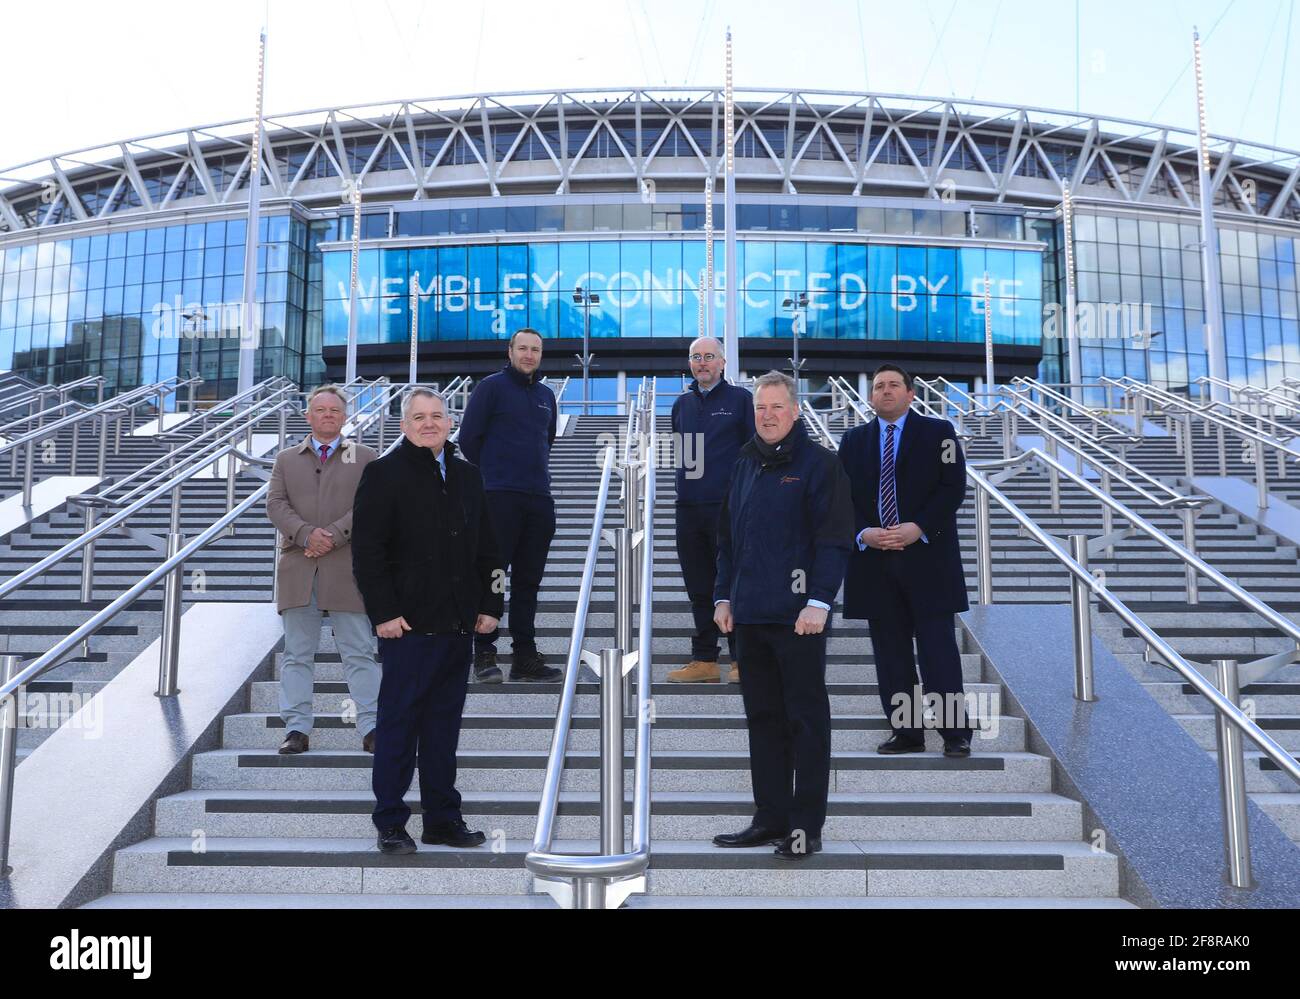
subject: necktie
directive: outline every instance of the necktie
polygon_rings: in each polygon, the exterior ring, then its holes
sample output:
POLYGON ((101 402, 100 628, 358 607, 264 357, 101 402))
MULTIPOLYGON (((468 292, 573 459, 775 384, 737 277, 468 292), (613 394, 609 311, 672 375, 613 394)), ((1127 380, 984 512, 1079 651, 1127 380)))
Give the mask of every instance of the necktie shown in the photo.
POLYGON ((329 444, 322 444, 320 447, 320 459, 322 463, 326 462, 330 448, 329 444))
POLYGON ((891 527, 899 524, 895 488, 895 457, 894 446, 896 426, 891 424, 886 427, 886 437, 881 464, 880 501, 882 527, 891 527))

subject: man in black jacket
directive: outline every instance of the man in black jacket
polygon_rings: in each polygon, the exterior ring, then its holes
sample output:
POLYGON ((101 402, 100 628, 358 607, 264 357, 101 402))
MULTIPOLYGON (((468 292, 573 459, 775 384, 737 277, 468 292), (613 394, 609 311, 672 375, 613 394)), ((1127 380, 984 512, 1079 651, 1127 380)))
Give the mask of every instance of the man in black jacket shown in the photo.
POLYGON ((909 410, 914 397, 912 376, 894 364, 881 364, 872 377, 871 403, 878 418, 843 435, 838 454, 852 486, 856 542, 845 581, 844 618, 867 618, 874 653, 880 698, 893 732, 876 750, 884 755, 924 751, 924 701, 938 701, 942 708, 936 720, 947 756, 961 759, 970 755, 971 726, 966 715, 960 655, 956 642, 954 614, 969 609, 957 528, 957 514, 967 492, 964 457, 952 423, 909 410), (925 692, 917 683, 918 662, 925 692))
MULTIPOLYGON (((668 682, 719 682, 719 632, 714 621, 713 593, 716 573, 718 518, 731 473, 741 448, 754 436, 755 428, 752 397, 746 389, 731 384, 724 378, 725 360, 721 343, 714 337, 700 337, 691 344, 687 358, 695 381, 672 405, 671 428, 679 450, 675 476, 676 502, 675 513, 677 553, 694 619, 690 663, 667 674, 668 682)), ((739 682, 738 656, 732 648, 729 682, 739 682)))
POLYGON ((394 450, 366 466, 354 499, 352 534, 353 571, 369 617, 376 627, 383 669, 378 701, 375 754, 372 781, 376 802, 373 817, 382 853, 414 853, 417 847, 404 828, 411 811, 404 801, 418 756, 424 843, 465 847, 483 844, 484 833, 469 830, 460 814, 461 798, 455 787, 456 755, 472 652, 472 634, 492 632, 503 612, 504 571, 485 506, 483 483, 477 467, 455 456, 455 445, 446 441, 452 425, 443 398, 429 389, 414 388, 403 399, 401 426, 405 437, 394 450))
POLYGON ((747 719, 755 812, 751 825, 739 833, 718 835, 713 842, 721 847, 746 847, 777 843, 777 857, 797 861, 821 850, 821 834, 827 807, 831 745, 830 707, 825 681, 827 624, 848 560, 853 518, 848 482, 834 454, 811 441, 799 419, 794 380, 773 370, 755 381, 756 436, 741 450, 719 519, 715 620, 723 634, 735 630, 736 651, 745 664, 739 680, 747 719))
MULTIPOLYGON (((513 656, 509 680, 513 682, 545 682, 560 679, 561 669, 546 666, 535 641, 535 619, 539 590, 556 525, 555 506, 550 492, 549 453, 557 432, 558 408, 553 392, 537 377, 543 351, 541 334, 524 327, 513 334, 508 344, 508 364, 502 371, 484 378, 475 388, 466 408, 458 440, 467 458, 481 469, 487 495, 488 510, 510 578, 509 626, 513 656)), ((503 678, 496 660, 497 629, 475 635, 474 672, 478 682, 501 683, 503 678)))

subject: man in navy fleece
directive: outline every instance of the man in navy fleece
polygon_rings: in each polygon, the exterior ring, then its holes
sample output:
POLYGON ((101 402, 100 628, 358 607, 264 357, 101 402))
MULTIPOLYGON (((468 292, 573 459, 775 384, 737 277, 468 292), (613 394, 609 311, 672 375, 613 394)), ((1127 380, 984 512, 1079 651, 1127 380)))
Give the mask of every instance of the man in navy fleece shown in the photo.
MULTIPOLYGON (((541 334, 523 327, 513 334, 508 345, 508 365, 500 372, 486 377, 474 388, 463 418, 458 442, 463 454, 482 471, 488 510, 503 560, 510 571, 509 626, 513 648, 510 682, 541 682, 558 680, 562 670, 546 666, 536 646, 535 625, 538 592, 556 525, 555 509, 550 490, 549 452, 556 435, 558 408, 553 392, 537 379, 543 351, 541 334)), ((496 660, 497 628, 485 634, 474 634, 474 672, 478 682, 501 683, 503 678, 496 660)))
MULTIPOLYGON (((683 460, 678 461, 675 476, 676 498, 676 548, 694 618, 690 661, 683 667, 667 673, 668 682, 720 682, 719 656, 720 636, 714 618, 713 595, 717 557, 718 518, 732 470, 741 449, 755 434, 753 399, 747 389, 730 384, 724 377, 725 359, 722 344, 714 337, 700 337, 692 343, 687 356, 694 382, 674 403, 671 416, 674 439, 680 442, 683 460)), ((739 683, 739 664, 732 645, 729 682, 739 683)))

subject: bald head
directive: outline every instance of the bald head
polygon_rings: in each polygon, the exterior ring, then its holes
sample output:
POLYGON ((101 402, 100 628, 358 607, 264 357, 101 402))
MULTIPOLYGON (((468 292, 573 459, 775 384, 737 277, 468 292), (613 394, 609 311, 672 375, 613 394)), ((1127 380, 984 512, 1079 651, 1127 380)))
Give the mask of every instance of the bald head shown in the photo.
POLYGON ((691 373, 702 390, 708 390, 718 383, 725 367, 724 348, 717 338, 706 336, 695 339, 690 346, 688 357, 691 373))

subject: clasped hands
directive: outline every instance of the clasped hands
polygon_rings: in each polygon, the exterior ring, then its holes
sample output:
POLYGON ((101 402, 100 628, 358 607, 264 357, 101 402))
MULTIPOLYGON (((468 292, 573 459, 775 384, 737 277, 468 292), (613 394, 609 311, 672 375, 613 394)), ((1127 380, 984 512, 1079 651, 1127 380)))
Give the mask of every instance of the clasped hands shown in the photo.
POLYGON ((922 534, 921 528, 915 522, 906 522, 889 528, 866 528, 859 534, 858 539, 869 547, 879 550, 901 550, 919 540, 922 534))
MULTIPOLYGON (((390 639, 397 639, 402 637, 404 632, 412 630, 404 617, 400 616, 376 626, 377 635, 381 638, 390 639)), ((487 634, 494 630, 499 624, 499 619, 486 614, 478 614, 474 632, 481 634, 487 634)))
POLYGON ((335 546, 333 535, 323 528, 314 528, 309 535, 304 551, 306 556, 310 558, 319 557, 329 553, 335 546))

